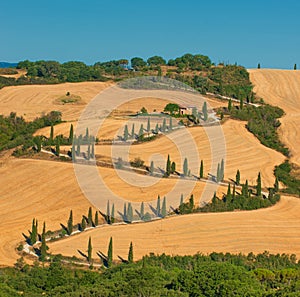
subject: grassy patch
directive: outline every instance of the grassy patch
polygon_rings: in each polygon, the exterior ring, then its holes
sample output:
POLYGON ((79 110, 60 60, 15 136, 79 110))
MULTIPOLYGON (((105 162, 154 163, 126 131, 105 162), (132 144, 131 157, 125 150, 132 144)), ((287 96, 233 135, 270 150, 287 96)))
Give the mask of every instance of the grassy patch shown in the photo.
POLYGON ((82 102, 81 97, 77 95, 72 94, 66 95, 68 94, 64 95, 56 99, 55 102, 57 104, 62 104, 60 105, 69 104, 81 104, 82 102))

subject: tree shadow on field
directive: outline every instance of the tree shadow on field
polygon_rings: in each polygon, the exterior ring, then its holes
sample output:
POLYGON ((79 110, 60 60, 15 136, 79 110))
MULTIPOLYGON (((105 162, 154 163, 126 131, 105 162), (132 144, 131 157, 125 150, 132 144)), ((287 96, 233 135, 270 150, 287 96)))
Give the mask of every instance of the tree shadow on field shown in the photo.
POLYGON ((96 253, 102 261, 103 265, 106 267, 108 267, 108 258, 105 254, 100 251, 99 251, 96 253))
POLYGON ((79 254, 85 258, 87 260, 88 260, 88 256, 84 253, 78 249, 79 250, 77 250, 79 254))

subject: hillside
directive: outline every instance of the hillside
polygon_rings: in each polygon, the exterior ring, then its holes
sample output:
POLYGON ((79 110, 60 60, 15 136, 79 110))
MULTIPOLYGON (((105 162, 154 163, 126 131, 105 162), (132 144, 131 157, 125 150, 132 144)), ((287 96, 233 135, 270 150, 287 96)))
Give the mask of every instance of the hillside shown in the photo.
POLYGON ((300 136, 298 128, 300 124, 300 71, 290 70, 255 69, 252 70, 249 70, 251 80, 254 86, 254 91, 268 103, 274 105, 281 107, 285 111, 286 115, 280 119, 281 125, 278 131, 283 142, 290 150, 291 154, 291 161, 300 166, 300 136))

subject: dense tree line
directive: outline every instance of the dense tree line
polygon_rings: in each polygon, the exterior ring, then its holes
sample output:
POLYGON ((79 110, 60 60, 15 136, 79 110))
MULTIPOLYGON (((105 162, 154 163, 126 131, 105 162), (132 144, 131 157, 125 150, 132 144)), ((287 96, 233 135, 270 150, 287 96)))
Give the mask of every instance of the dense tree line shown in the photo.
POLYGON ((16 146, 23 145, 25 149, 34 145, 34 139, 33 134, 39 129, 48 126, 54 125, 61 122, 61 113, 57 111, 52 111, 47 114, 32 121, 27 121, 22 117, 16 115, 18 114, 11 112, 9 116, 0 115, 0 150, 8 149, 18 147, 16 146))
POLYGON ((23 69, 27 69, 27 75, 17 79, 11 78, 0 77, 0 88, 6 86, 12 85, 33 84, 43 84, 69 82, 94 81, 104 81, 108 79, 113 79, 117 80, 125 78, 143 75, 156 75, 161 76, 163 72, 162 67, 166 67, 166 76, 186 83, 203 93, 208 92, 245 99, 250 97, 252 93, 252 86, 249 79, 249 75, 244 67, 236 65, 228 65, 220 64, 216 66, 208 56, 200 54, 193 55, 188 53, 174 59, 167 61, 161 56, 153 56, 145 60, 139 57, 132 58, 130 62, 126 59, 122 59, 103 62, 98 62, 93 65, 87 65, 83 62, 73 61, 62 63, 55 61, 45 61, 43 60, 34 62, 26 60, 18 63, 17 68, 23 69))
POLYGON ((247 121, 246 128, 258 138, 262 144, 266 146, 276 150, 282 153, 287 156, 289 152, 287 148, 282 144, 277 133, 277 130, 280 125, 279 118, 283 116, 284 112, 281 108, 265 104, 258 107, 247 105, 243 106, 243 108, 231 108, 230 115, 234 118, 242 120, 247 121))
POLYGON ((50 296, 88 297, 97 296, 154 296, 176 297, 199 296, 267 296, 271 297, 290 296, 299 296, 300 290, 300 267, 294 255, 279 254, 275 255, 265 252, 261 254, 236 255, 219 253, 212 253, 208 255, 199 254, 192 256, 172 256, 162 255, 158 256, 150 255, 135 263, 113 265, 109 268, 101 268, 100 271, 71 268, 62 265, 60 256, 55 256, 49 266, 42 267, 37 264, 32 267, 28 266, 22 259, 18 260, 14 268, 0 268, 0 295, 12 297, 21 295, 34 297, 43 295, 50 296))

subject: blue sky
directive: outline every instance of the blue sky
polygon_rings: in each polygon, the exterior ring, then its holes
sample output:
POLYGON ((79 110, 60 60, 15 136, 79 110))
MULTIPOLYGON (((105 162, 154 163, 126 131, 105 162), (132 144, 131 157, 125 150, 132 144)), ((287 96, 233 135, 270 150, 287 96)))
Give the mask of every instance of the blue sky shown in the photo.
POLYGON ((155 55, 160 55, 167 59, 173 58, 186 53, 199 53, 207 55, 216 63, 221 62, 238 63, 249 68, 256 67, 258 62, 265 68, 292 68, 295 62, 300 66, 300 0, 253 0, 249 1, 239 0, 217 1, 187 0, 183 1, 173 0, 131 0, 125 1, 113 0, 67 0, 35 1, 14 0, 16 1, 2 1, 0 8, 1 32, 0 61, 13 62, 26 59, 35 60, 39 59, 64 61, 79 60, 91 64, 101 61, 139 56, 145 58, 155 55))

